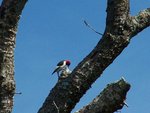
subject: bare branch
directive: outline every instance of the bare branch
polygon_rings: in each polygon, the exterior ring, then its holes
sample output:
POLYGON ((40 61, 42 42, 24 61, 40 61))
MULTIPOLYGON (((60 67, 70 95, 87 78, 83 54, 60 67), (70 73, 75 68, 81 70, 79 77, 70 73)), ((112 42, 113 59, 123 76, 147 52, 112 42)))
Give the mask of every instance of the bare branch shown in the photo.
POLYGON ((76 112, 74 113, 114 113, 114 112, 119 110, 120 108, 121 110, 124 105, 124 101, 126 98, 127 93, 130 88, 130 84, 129 84, 123 79, 120 80, 114 83, 107 85, 107 87, 94 99, 91 103, 86 106, 83 107, 83 108, 76 112))
POLYGON ((132 25, 133 29, 132 34, 134 36, 138 33, 142 31, 144 29, 150 26, 150 8, 146 8, 148 9, 142 11, 137 15, 131 18, 131 20, 133 24, 132 25))

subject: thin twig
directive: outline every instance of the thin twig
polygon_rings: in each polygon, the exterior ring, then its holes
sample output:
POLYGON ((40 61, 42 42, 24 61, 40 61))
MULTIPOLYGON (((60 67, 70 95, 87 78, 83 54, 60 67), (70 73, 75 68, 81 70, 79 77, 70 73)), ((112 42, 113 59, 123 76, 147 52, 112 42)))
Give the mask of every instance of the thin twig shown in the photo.
POLYGON ((54 104, 56 108, 58 113, 59 113, 59 109, 56 103, 55 102, 54 100, 53 103, 54 104))
POLYGON ((83 20, 84 24, 96 33, 100 35, 104 35, 103 34, 98 32, 89 24, 87 22, 84 18, 83 20))
POLYGON ((17 94, 21 95, 23 93, 21 92, 16 92, 13 94, 17 94))
POLYGON ((124 105, 127 107, 129 107, 127 103, 124 101, 124 105))

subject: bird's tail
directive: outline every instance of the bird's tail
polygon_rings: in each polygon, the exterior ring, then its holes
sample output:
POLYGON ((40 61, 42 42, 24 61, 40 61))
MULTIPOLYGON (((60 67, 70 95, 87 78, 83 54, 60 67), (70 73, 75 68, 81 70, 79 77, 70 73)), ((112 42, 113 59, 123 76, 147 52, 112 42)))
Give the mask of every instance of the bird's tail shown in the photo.
POLYGON ((57 72, 59 68, 56 68, 52 73, 52 75, 56 72, 57 72))
POLYGON ((55 69, 52 73, 52 75, 56 72, 55 69))

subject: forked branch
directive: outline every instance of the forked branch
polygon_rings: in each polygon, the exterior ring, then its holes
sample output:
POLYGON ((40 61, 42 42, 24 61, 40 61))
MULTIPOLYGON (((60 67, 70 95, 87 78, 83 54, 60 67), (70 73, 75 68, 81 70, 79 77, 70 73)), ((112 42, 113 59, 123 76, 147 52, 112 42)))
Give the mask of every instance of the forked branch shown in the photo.
MULTIPOLYGON (((53 88, 48 96, 45 101, 43 105, 38 112, 39 113, 57 113, 56 107, 52 104, 54 99, 57 104, 61 113, 70 113, 76 104, 96 80, 98 78, 102 75, 103 72, 115 59, 128 45, 130 41, 130 39, 134 36, 133 34, 137 29, 134 31, 132 27, 134 23, 131 21, 131 17, 129 14, 129 0, 107 0, 108 2, 107 11, 106 28, 104 34, 101 39, 96 46, 91 52, 91 53, 84 58, 73 71, 70 76, 63 80, 58 82, 54 88, 53 88)), ((147 28, 145 26, 150 26, 146 24, 144 24, 143 23, 143 28, 147 28)), ((149 22, 149 16, 145 16, 148 20, 149 22)))

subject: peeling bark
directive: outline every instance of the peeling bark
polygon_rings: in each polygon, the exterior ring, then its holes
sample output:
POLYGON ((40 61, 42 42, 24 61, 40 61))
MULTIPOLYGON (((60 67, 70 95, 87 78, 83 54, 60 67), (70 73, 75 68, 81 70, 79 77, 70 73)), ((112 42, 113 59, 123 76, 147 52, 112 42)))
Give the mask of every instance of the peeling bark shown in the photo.
POLYGON ((18 22, 20 18, 20 15, 24 6, 26 2, 26 0, 3 0, 3 1, 0 7, 0 113, 11 113, 13 106, 13 97, 15 93, 15 88, 14 71, 14 55, 15 41, 17 29, 18 22))
MULTIPOLYGON (((76 104, 91 86, 97 78, 101 76, 103 72, 127 46, 129 43, 131 38, 141 31, 141 28, 145 28, 149 26, 149 24, 141 24, 141 20, 140 22, 139 24, 135 24, 131 18, 135 19, 129 15, 129 0, 107 0, 107 12, 106 27, 105 32, 101 39, 96 46, 88 56, 83 59, 73 71, 70 76, 63 80, 58 82, 54 88, 50 91, 50 93, 43 104, 43 106, 39 109, 38 113, 56 113, 58 112, 55 105, 53 104, 53 100, 56 103, 60 113, 70 113, 76 104), (139 26, 140 23, 140 28, 139 26)), ((146 16, 145 16, 140 13, 140 18, 144 18, 142 20, 145 20, 145 23, 149 23, 149 19, 150 11, 146 9, 146 16)), ((137 19, 140 20, 142 19, 137 19)))
POLYGON ((123 108, 122 107, 124 106, 124 102, 126 98, 127 93, 130 88, 130 84, 128 83, 123 79, 120 80, 114 83, 108 84, 106 88, 89 104, 88 105, 83 107, 83 108, 76 112, 74 113, 113 113, 118 110, 123 108))

